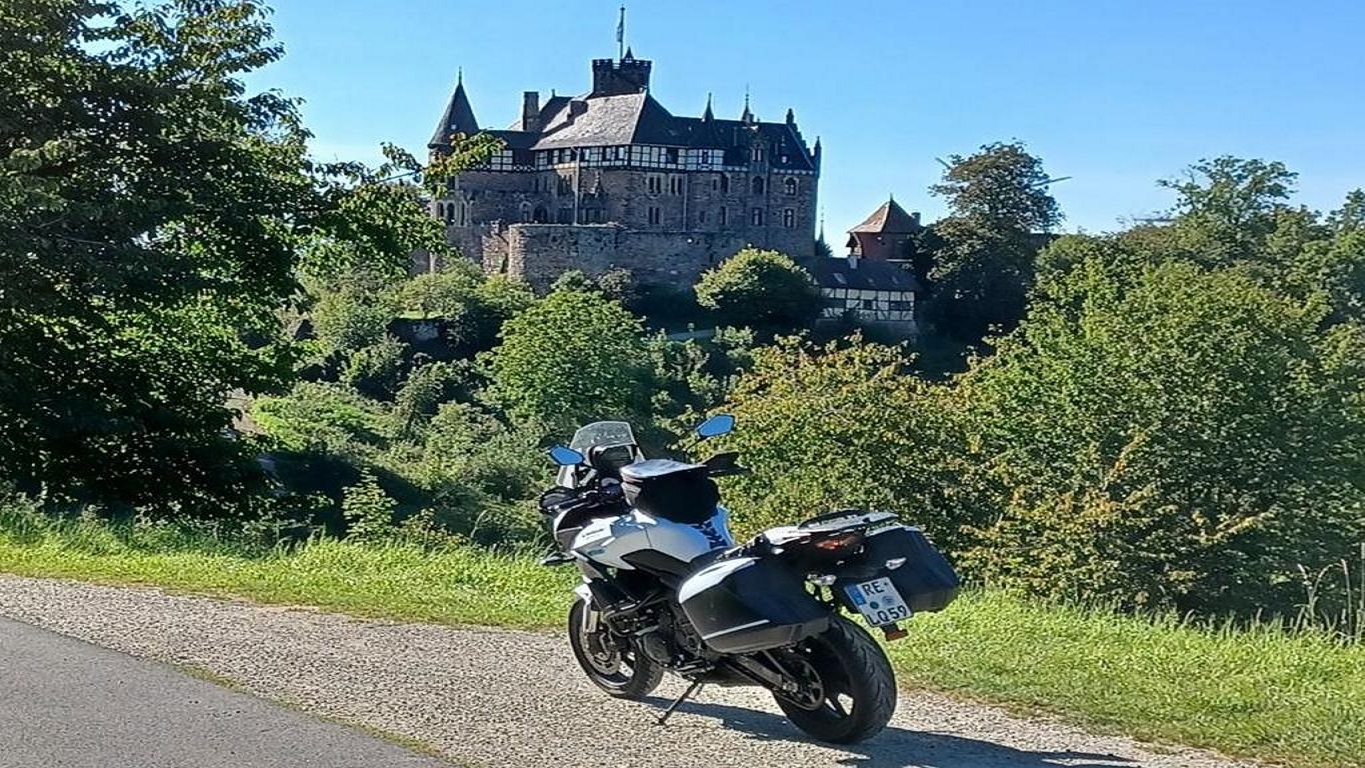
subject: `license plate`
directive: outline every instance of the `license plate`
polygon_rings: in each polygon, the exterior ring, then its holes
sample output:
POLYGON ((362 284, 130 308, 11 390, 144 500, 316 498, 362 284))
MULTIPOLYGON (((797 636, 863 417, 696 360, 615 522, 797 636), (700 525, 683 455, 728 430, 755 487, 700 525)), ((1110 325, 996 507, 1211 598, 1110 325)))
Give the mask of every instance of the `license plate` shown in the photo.
POLYGON ((912 613, 889 578, 879 578, 857 584, 845 586, 845 591, 869 625, 876 627, 887 625, 910 618, 912 613))

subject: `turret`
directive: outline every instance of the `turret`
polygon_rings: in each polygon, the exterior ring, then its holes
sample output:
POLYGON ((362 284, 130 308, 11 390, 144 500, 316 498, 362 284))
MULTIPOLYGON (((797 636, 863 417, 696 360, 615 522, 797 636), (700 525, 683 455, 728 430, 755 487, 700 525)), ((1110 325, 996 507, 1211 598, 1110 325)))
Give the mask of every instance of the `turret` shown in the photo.
POLYGON ((457 133, 468 135, 472 135, 478 132, 479 128, 463 85, 461 71, 457 77, 457 86, 428 144, 429 149, 448 148, 452 136, 457 133))
POLYGON ((597 59, 592 61, 593 85, 590 97, 621 95, 639 93, 648 91, 652 62, 645 60, 638 60, 633 57, 633 53, 628 48, 619 62, 611 59, 597 59))

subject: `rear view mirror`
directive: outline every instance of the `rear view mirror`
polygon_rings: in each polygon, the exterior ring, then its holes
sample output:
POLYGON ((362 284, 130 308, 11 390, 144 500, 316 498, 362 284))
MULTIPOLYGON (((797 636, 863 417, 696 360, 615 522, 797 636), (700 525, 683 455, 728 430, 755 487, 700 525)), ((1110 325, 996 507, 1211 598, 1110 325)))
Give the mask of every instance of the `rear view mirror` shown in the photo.
POLYGON ((703 438, 710 438, 727 434, 733 430, 735 423, 735 416, 728 414, 718 414, 710 417, 696 428, 696 433, 703 438))
POLYGON ((549 456, 556 465, 563 466, 575 466, 581 464, 585 461, 585 457, 579 452, 571 448, 562 445, 551 448, 548 452, 549 456))

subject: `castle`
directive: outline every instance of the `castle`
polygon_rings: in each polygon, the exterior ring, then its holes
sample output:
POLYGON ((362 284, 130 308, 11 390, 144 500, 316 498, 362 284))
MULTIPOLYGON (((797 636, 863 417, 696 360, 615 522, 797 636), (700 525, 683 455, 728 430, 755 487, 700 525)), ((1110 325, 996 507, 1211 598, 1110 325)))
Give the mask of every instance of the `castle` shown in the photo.
POLYGON ((516 275, 541 291, 566 270, 578 269, 591 276, 616 268, 629 269, 639 283, 690 286, 702 272, 747 246, 778 250, 801 260, 813 257, 821 146, 807 147, 790 109, 783 122, 759 122, 746 104, 739 120, 716 119, 709 99, 701 117, 675 117, 648 93, 652 61, 636 59, 628 49, 618 58, 592 61, 592 91, 577 97, 551 95, 542 105, 538 91, 524 92, 520 119, 507 130, 481 129, 460 79, 428 146, 433 155, 449 152, 456 135, 490 134, 504 145, 486 164, 452 178, 443 197, 431 202, 431 214, 446 223, 447 240, 489 272, 516 275))

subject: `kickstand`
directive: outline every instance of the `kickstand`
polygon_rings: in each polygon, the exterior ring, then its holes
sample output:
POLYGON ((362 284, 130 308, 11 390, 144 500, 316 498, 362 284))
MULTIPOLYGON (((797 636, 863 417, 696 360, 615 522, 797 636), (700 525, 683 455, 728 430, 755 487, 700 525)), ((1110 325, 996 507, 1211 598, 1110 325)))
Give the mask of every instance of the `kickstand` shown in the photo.
POLYGON ((700 690, 703 686, 702 681, 695 681, 657 718, 657 725, 665 725, 667 720, 682 703, 700 690))

